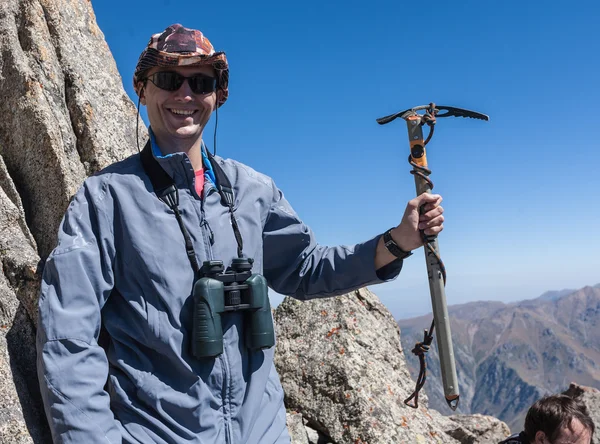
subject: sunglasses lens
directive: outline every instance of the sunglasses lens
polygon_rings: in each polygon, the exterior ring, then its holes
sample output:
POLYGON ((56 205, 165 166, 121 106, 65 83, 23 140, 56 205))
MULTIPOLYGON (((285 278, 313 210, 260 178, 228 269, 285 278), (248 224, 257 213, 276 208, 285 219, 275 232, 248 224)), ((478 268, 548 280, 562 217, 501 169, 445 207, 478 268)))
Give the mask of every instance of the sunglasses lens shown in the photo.
POLYGON ((215 91, 216 87, 216 78, 200 74, 187 78, 191 89, 195 94, 204 94, 209 93, 215 91))
MULTIPOLYGON (((176 72, 166 71, 161 71, 155 73, 149 77, 154 84, 159 88, 169 91, 174 91, 178 90, 186 79, 186 77, 176 72)), ((216 78, 202 74, 197 74, 187 78, 191 89, 196 94, 204 94, 212 92, 216 90, 217 83, 216 78)))
POLYGON ((153 83, 158 87, 164 90, 171 91, 175 91, 179 89, 183 83, 185 78, 176 72, 162 71, 163 72, 158 72, 153 75, 153 83))

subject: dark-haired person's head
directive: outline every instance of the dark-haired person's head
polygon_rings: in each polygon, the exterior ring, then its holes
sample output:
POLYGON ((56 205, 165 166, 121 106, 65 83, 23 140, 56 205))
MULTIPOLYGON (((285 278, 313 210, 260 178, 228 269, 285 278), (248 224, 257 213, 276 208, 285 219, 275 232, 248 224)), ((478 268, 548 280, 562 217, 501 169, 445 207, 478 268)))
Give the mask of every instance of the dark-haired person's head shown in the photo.
POLYGON ((563 395, 551 395, 540 399, 531 406, 526 416, 524 431, 529 443, 534 444, 590 444, 595 427, 584 403, 579 399, 563 395))

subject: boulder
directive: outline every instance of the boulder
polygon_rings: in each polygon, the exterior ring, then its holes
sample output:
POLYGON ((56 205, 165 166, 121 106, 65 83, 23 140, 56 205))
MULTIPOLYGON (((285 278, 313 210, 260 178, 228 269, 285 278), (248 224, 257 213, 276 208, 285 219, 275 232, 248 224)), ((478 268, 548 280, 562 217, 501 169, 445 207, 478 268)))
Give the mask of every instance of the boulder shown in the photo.
POLYGON ((427 398, 421 392, 418 410, 407 406, 402 402, 413 392, 415 384, 410 375, 400 343, 400 331, 393 317, 369 289, 361 289, 344 296, 302 302, 286 297, 275 311, 277 341, 275 362, 285 393, 286 407, 302 415, 307 424, 335 443, 438 443, 479 442, 493 435, 502 439, 510 434, 507 426, 498 420, 480 415, 469 422, 462 418, 456 422, 427 407, 427 398))

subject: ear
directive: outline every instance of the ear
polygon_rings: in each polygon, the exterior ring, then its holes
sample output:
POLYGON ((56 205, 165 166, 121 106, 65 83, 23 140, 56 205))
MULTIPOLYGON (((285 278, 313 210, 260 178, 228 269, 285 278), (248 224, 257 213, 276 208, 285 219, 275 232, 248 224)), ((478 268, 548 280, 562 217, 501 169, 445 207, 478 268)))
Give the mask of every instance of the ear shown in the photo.
POLYGON ((535 436, 534 443, 535 444, 544 444, 545 438, 545 433, 542 431, 537 431, 535 436))
POLYGON ((141 82, 140 80, 137 85, 137 92, 140 99, 140 103, 145 106, 146 105, 145 92, 145 82, 141 82))
POLYGON ((215 103, 213 109, 213 111, 217 109, 218 108, 218 104, 222 101, 224 94, 223 90, 221 89, 217 89, 216 94, 216 98, 215 103))

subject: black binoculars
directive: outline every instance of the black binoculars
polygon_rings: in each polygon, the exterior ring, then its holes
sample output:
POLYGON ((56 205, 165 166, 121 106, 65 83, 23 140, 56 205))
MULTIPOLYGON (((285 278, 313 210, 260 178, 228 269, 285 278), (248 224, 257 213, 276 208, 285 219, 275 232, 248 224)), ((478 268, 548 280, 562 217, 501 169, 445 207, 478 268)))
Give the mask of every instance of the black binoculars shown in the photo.
POLYGON ((244 337, 247 348, 257 350, 273 347, 275 343, 274 330, 268 294, 268 288, 266 278, 259 274, 251 274, 253 260, 249 258, 238 258, 233 260, 230 269, 224 271, 223 261, 205 261, 199 272, 201 276, 194 285, 193 294, 194 300, 192 354, 197 358, 206 358, 219 356, 223 351, 223 334, 221 320, 221 313, 241 310, 249 312, 244 316, 244 337))

